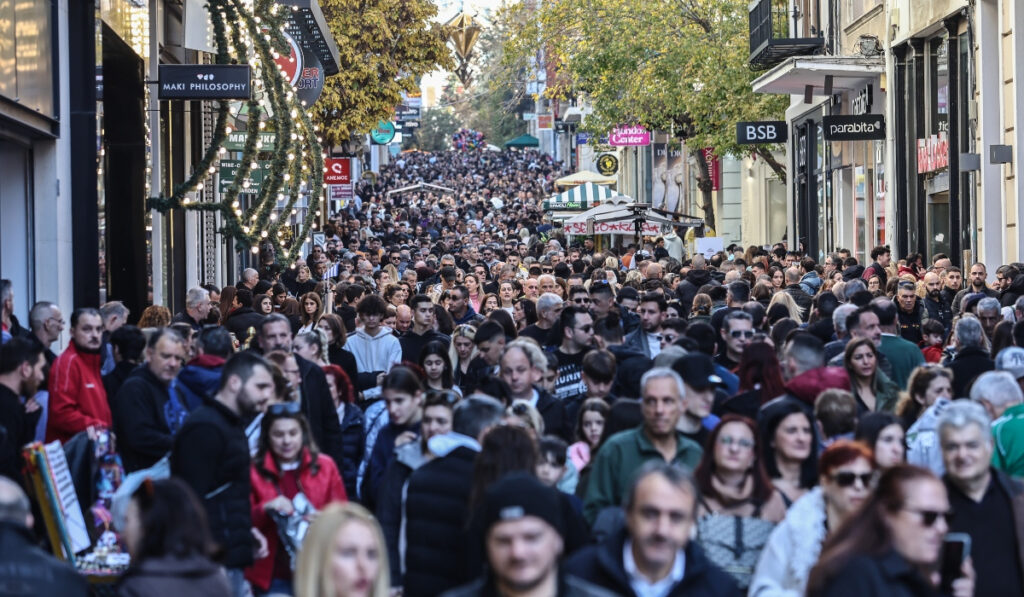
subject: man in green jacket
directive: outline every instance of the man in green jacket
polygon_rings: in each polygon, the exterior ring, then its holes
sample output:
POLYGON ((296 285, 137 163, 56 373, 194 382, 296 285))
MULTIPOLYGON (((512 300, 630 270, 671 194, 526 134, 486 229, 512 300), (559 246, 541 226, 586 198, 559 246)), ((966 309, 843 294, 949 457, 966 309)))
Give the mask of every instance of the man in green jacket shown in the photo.
POLYGON ((678 373, 668 368, 655 368, 646 372, 641 379, 641 407, 643 422, 640 427, 615 434, 602 445, 594 460, 584 505, 584 515, 591 526, 603 509, 620 505, 632 478, 645 462, 657 459, 673 464, 678 464, 690 472, 696 467, 702 455, 702 448, 675 429, 683 411, 684 384, 678 373))
POLYGON ((879 319, 879 325, 881 329, 881 341, 878 349, 892 365, 892 374, 890 378, 901 389, 906 388, 908 379, 915 368, 925 364, 923 353, 917 345, 899 336, 899 327, 897 321, 897 307, 891 299, 880 297, 873 300, 871 304, 879 319))

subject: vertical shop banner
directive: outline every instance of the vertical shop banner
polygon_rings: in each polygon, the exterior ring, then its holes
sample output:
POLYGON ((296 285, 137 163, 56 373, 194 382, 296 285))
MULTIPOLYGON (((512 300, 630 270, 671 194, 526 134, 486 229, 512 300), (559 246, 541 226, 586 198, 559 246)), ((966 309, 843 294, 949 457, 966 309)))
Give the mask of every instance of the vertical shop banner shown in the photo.
POLYGON ((708 171, 712 184, 712 191, 718 191, 721 187, 721 160, 713 154, 713 148, 705 148, 701 150, 704 156, 708 166, 708 171))
POLYGON ((667 175, 665 201, 665 210, 676 213, 683 213, 687 211, 685 207, 680 202, 682 195, 682 185, 684 180, 682 150, 682 146, 678 143, 668 143, 667 167, 667 175))
POLYGON ((667 165, 667 151, 668 145, 665 143, 654 143, 652 148, 653 152, 652 174, 653 178, 652 183, 652 199, 651 203, 652 207, 659 209, 665 209, 665 202, 668 178, 667 165))

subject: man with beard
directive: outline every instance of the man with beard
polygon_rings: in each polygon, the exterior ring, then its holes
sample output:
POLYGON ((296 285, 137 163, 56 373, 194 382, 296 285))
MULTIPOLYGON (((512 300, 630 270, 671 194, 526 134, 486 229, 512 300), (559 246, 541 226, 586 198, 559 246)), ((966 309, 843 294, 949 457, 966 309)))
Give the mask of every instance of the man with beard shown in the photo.
POLYGON ((559 364, 556 384, 555 397, 563 402, 572 401, 587 392, 582 379, 582 361, 587 351, 593 347, 594 328, 592 315, 586 310, 575 306, 563 309, 560 319, 560 345, 555 351, 559 364))
POLYGON ((953 315, 950 305, 944 300, 943 293, 943 286, 940 276, 933 272, 927 272, 923 279, 926 291, 926 296, 924 299, 923 304, 929 319, 938 320, 943 326, 945 335, 948 336, 951 328, 953 315))
POLYGON ((0 423, 6 430, 6 436, 0 443, 0 476, 6 476, 23 485, 21 474, 22 465, 21 446, 33 441, 37 422, 42 413, 40 406, 33 398, 43 380, 46 360, 40 347, 26 338, 15 338, 0 346, 0 423))
POLYGON ((661 324, 666 317, 667 302, 663 294, 648 292, 643 295, 639 302, 637 311, 640 317, 641 326, 625 336, 625 344, 634 349, 641 351, 649 358, 653 359, 661 352, 660 341, 661 324))
POLYGON ((213 541, 224 549, 220 562, 226 569, 233 595, 246 595, 245 568, 253 563, 254 557, 265 557, 267 552, 266 539, 252 525, 250 502, 250 455, 245 429, 247 422, 265 409, 274 396, 274 381, 269 364, 260 356, 251 352, 242 352, 234 355, 225 363, 220 386, 214 399, 203 404, 188 417, 175 439, 171 456, 171 474, 186 482, 200 498, 205 507, 213 541), (253 554, 254 538, 259 548, 253 554))
POLYGON ((967 288, 958 291, 953 300, 951 307, 954 313, 960 314, 961 308, 961 304, 964 297, 970 294, 981 293, 988 297, 998 297, 999 293, 998 289, 993 289, 988 287, 986 282, 987 276, 987 270, 985 264, 979 262, 972 265, 969 272, 970 283, 967 288))
POLYGON ((626 496, 624 507, 626 519, 625 527, 600 544, 587 547, 570 557, 565 566, 566 572, 619 595, 698 595, 739 596, 740 591, 730 576, 710 562, 699 545, 691 539, 697 513, 697 488, 691 477, 677 466, 652 460, 640 468, 626 496))
POLYGON ((66 349, 56 360, 51 369, 49 381, 49 398, 46 442, 57 440, 65 442, 79 432, 97 427, 109 429, 112 425, 112 418, 101 374, 103 321, 99 312, 91 308, 78 308, 71 315, 71 341, 66 349))
POLYGON ((684 382, 676 372, 667 368, 653 368, 645 373, 641 380, 641 411, 643 420, 640 426, 614 435, 602 445, 591 465, 592 470, 584 505, 584 515, 591 526, 604 508, 617 507, 626 496, 630 481, 641 466, 649 460, 681 465, 687 470, 693 471, 703 454, 701 447, 677 430, 678 422, 684 411, 684 382))

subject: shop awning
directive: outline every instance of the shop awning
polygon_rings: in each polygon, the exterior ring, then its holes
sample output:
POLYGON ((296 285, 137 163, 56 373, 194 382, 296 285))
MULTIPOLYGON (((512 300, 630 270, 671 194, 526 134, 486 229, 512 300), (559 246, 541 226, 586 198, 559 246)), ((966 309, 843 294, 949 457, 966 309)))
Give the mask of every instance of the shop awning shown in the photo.
POLYGON ((504 146, 507 148, 512 147, 539 147, 539 141, 537 138, 527 134, 525 134, 505 142, 504 146))
POLYGON ((566 210, 582 211, 606 202, 619 203, 628 203, 631 199, 608 188, 591 182, 587 182, 567 190, 544 201, 542 207, 545 211, 566 210))
POLYGON ((643 219, 642 234, 650 236, 661 234, 663 225, 681 228, 697 228, 704 224, 703 219, 685 215, 679 215, 651 208, 649 204, 634 203, 598 205, 565 221, 562 226, 567 235, 587 235, 591 234, 604 235, 614 234, 627 235, 635 235, 635 221, 638 217, 643 219))
POLYGON ((556 180, 555 185, 561 187, 567 187, 589 183, 594 183, 600 185, 611 185, 617 183, 617 178, 613 176, 605 176, 589 170, 577 172, 556 180))
POLYGON ((882 57, 837 56, 808 56, 789 58, 753 81, 752 88, 755 93, 794 95, 803 95, 808 85, 813 88, 813 95, 825 95, 825 83, 827 75, 832 77, 832 93, 859 90, 867 82, 884 73, 884 61, 882 57))

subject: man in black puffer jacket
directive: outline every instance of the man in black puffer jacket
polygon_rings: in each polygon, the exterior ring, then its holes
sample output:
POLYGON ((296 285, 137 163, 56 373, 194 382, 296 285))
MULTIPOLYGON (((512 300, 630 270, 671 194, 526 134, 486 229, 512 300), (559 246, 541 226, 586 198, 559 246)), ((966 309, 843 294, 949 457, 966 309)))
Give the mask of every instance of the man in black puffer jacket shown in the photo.
POLYGON ((700 287, 711 282, 712 278, 711 273, 705 269, 706 265, 703 255, 695 255, 691 262, 691 268, 684 280, 678 284, 675 291, 684 313, 689 314, 692 307, 694 298, 698 292, 700 287))
POLYGON ((403 588, 405 597, 435 597, 476 577, 480 571, 466 569, 466 560, 468 503, 473 480, 474 461, 479 450, 479 440, 486 430, 500 421, 504 413, 501 403, 489 397, 474 394, 460 402, 453 412, 453 433, 431 438, 428 444, 430 451, 438 457, 413 472, 409 479, 405 499, 406 550, 403 588))
POLYGON ((171 473, 190 485, 205 506, 212 537, 225 551, 220 563, 227 568, 233 590, 244 583, 243 570, 253 562, 254 537, 262 550, 266 548, 265 539, 253 528, 250 511, 250 456, 244 421, 262 411, 274 397, 274 384, 270 366, 259 356, 249 351, 234 354, 225 364, 220 387, 214 399, 202 405, 191 414, 175 438, 171 458, 171 473))

